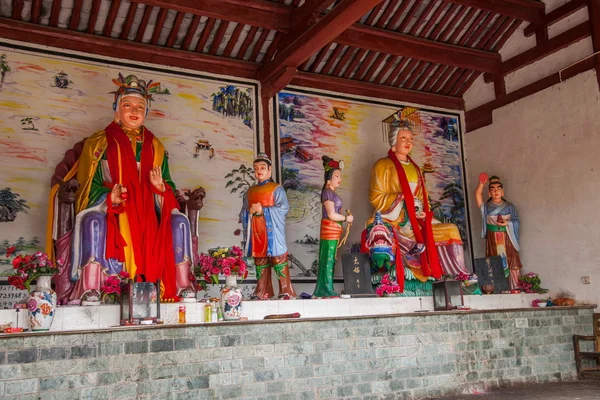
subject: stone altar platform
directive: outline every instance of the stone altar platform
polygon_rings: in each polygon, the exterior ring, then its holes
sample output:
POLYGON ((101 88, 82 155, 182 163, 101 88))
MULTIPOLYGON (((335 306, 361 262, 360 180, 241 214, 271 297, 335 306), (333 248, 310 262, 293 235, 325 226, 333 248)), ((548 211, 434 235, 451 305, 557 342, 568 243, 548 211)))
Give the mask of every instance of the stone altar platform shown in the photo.
MULTIPOLYGON (((266 315, 279 314, 300 313, 301 318, 325 318, 370 316, 433 311, 433 297, 377 297, 344 299, 270 300, 243 301, 242 316, 250 320, 262 320, 266 315)), ((58 307, 52 326, 51 331, 97 330, 119 326, 119 305, 101 305, 94 306, 58 307)), ((475 310, 494 310, 530 308, 533 300, 544 296, 537 294, 500 294, 496 295, 474 295, 464 296, 465 306, 475 310)), ((161 318, 165 325, 178 325, 178 308, 181 303, 163 303, 161 307, 161 318)), ((203 323, 204 307, 205 303, 186 303, 186 324, 203 323)), ((0 310, 0 324, 12 323, 12 326, 17 326, 17 312, 13 310, 0 310)), ((19 326, 28 329, 27 310, 20 310, 19 315, 19 326)))

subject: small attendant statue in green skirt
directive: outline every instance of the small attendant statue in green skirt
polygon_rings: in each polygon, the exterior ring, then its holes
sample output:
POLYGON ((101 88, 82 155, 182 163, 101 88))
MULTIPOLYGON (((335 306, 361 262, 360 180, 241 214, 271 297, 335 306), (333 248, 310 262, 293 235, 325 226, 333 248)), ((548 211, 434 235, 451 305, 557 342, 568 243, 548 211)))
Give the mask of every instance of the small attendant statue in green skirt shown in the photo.
POLYGON ((318 275, 315 290, 313 294, 314 297, 333 297, 338 296, 333 287, 333 276, 338 244, 343 232, 342 223, 347 222, 351 224, 353 220, 353 215, 342 215, 342 200, 336 192, 341 183, 341 172, 343 168, 343 161, 336 161, 326 156, 323 156, 324 176, 324 183, 321 195, 322 211, 322 215, 320 235, 318 275))

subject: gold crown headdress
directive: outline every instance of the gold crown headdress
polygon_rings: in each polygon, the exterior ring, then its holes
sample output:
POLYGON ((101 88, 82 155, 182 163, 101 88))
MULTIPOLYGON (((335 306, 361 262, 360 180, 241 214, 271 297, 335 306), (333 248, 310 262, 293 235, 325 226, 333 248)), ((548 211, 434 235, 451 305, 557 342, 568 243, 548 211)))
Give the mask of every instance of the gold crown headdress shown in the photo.
POLYGON ((417 133, 421 131, 422 126, 420 113, 420 109, 406 106, 402 108, 382 121, 383 135, 384 142, 389 140, 389 135, 392 129, 397 127, 410 129, 413 133, 417 133))

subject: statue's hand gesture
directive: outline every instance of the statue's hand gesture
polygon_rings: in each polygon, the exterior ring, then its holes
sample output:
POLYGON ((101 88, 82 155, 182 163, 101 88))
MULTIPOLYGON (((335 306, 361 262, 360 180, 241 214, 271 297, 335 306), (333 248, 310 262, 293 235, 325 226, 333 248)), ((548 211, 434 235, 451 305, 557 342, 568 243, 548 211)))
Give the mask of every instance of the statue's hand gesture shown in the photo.
POLYGON ((121 184, 115 184, 112 189, 111 192, 110 197, 111 195, 111 201, 114 205, 118 205, 124 202, 127 198, 127 188, 125 187, 121 184))
POLYGON ((164 183, 162 177, 162 171, 160 166, 155 166, 150 172, 150 180, 151 184, 159 191, 164 193, 165 189, 164 183))

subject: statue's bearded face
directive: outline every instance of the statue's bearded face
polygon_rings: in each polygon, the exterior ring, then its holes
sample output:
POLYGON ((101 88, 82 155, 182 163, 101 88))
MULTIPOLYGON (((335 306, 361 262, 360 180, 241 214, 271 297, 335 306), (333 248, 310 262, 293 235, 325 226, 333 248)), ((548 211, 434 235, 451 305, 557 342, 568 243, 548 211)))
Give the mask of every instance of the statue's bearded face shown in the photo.
POLYGON ((144 122, 146 111, 146 100, 138 96, 128 95, 130 96, 124 96, 120 99, 117 111, 117 117, 123 128, 129 130, 140 128, 144 122))

